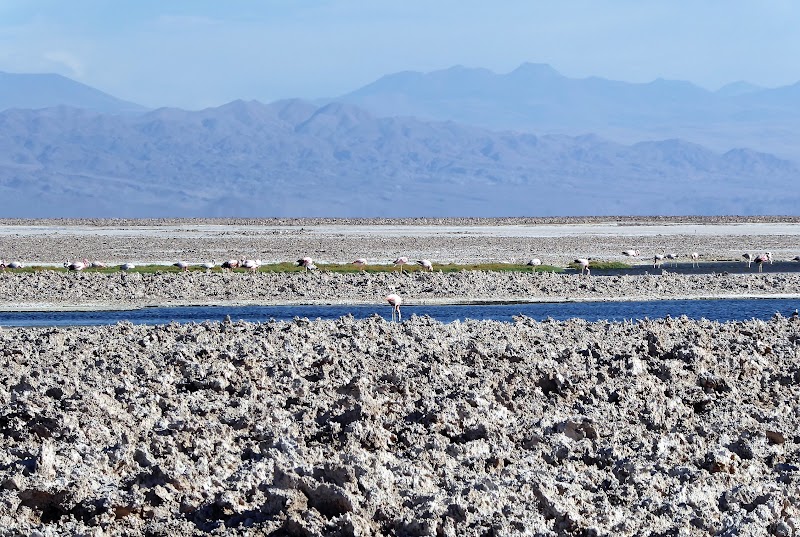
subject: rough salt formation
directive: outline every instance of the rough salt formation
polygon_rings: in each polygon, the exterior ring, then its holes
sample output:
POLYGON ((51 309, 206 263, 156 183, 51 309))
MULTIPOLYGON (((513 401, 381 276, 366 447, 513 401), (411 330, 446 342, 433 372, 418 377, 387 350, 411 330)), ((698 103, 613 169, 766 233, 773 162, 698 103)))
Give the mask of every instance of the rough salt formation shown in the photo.
POLYGON ((681 275, 676 274, 604 276, 586 277, 574 274, 470 271, 455 273, 436 272, 343 274, 339 273, 206 273, 202 272, 160 273, 69 273, 50 271, 15 273, 0 271, 0 308, 79 306, 135 307, 148 305, 250 303, 268 304, 287 303, 384 303, 384 297, 391 292, 399 293, 407 304, 431 302, 498 301, 649 299, 684 297, 757 296, 797 295, 800 291, 800 273, 681 275))
POLYGON ((636 323, 538 322, 522 317, 511 323, 472 321, 443 324, 420 316, 399 324, 380 319, 251 323, 207 323, 191 325, 0 329, 0 535, 444 535, 798 535, 800 523, 800 322, 778 316, 769 321, 719 323, 681 318, 636 323))

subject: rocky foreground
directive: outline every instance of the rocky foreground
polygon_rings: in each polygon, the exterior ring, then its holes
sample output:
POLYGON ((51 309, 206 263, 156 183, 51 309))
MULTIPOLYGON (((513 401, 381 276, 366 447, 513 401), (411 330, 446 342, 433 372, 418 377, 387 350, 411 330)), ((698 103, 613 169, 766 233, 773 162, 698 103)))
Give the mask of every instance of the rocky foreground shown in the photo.
POLYGON ((175 305, 244 303, 267 304, 371 303, 385 304, 384 297, 390 293, 400 294, 408 305, 439 302, 646 299, 746 296, 762 297, 800 294, 800 273, 710 274, 679 274, 669 273, 654 275, 583 276, 576 274, 465 271, 456 273, 433 272, 344 274, 327 272, 303 273, 207 273, 198 271, 147 273, 69 273, 53 271, 22 273, 0 271, 0 309, 45 309, 65 307, 107 307, 120 309, 158 305, 175 305))
POLYGON ((502 535, 798 535, 800 521, 800 321, 778 316, 769 321, 720 323, 677 318, 635 323, 538 322, 522 317, 511 323, 472 321, 444 324, 422 317, 392 324, 376 316, 366 320, 309 321, 183 325, 0 329, 0 443, 0 535, 502 535))

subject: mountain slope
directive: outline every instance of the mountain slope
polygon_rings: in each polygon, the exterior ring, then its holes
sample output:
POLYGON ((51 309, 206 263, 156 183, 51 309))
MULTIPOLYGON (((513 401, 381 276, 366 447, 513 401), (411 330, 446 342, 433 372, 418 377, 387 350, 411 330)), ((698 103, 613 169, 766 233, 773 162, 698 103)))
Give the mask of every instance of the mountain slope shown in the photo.
POLYGON ((266 104, 237 101, 224 106, 195 112, 165 108, 138 115, 111 115, 64 107, 40 110, 10 110, 0 113, 0 212, 7 216, 92 216, 131 217, 168 216, 477 216, 623 214, 794 214, 800 203, 800 191, 785 188, 798 180, 798 170, 791 162, 744 148, 722 154, 678 139, 625 145, 594 136, 536 135, 494 131, 448 122, 426 122, 411 118, 377 118, 351 104, 335 103, 320 107, 296 100, 266 104))
POLYGON ((13 108, 32 109, 38 109, 59 106, 68 106, 109 113, 121 113, 142 112, 146 109, 139 105, 121 100, 93 88, 56 74, 19 74, 0 72, 0 110, 5 110, 13 108))

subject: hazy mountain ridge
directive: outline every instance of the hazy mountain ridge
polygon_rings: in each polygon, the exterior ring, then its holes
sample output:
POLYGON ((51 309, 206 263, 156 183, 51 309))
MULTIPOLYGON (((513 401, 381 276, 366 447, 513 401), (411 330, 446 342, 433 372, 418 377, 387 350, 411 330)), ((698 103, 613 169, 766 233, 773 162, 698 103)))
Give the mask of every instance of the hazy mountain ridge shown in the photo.
POLYGON ((267 104, 239 101, 197 112, 166 108, 135 115, 112 115, 65 107, 37 110, 10 110, 0 113, 0 209, 5 216, 486 216, 594 214, 793 214, 800 201, 800 193, 787 192, 785 186, 798 177, 797 167, 789 161, 745 148, 718 153, 679 139, 623 145, 595 136, 537 135, 514 132, 497 132, 451 122, 429 122, 411 118, 377 117, 350 103, 332 103, 318 107, 298 99, 267 104))
POLYGON ((712 92, 686 81, 658 79, 647 83, 629 83, 597 77, 571 78, 562 75, 549 65, 525 63, 507 74, 497 74, 482 68, 471 69, 459 66, 429 73, 404 72, 387 75, 364 87, 333 99, 358 105, 378 116, 406 115, 431 120, 451 120, 495 130, 517 130, 539 133, 559 133, 577 135, 592 132, 611 139, 628 143, 651 139, 682 138, 723 152, 736 147, 748 147, 800 161, 800 83, 778 88, 761 88, 745 82, 732 83, 712 92))

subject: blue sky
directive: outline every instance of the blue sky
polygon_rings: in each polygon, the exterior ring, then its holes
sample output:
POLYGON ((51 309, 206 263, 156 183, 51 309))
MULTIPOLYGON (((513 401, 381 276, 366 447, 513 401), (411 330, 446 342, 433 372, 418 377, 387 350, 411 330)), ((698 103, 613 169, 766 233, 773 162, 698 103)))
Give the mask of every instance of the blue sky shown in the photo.
POLYGON ((406 70, 427 72, 456 65, 484 67, 498 73, 507 73, 523 62, 547 63, 568 77, 598 76, 632 82, 647 82, 659 77, 687 80, 712 90, 739 79, 770 88, 800 81, 800 3, 793 0, 660 0, 513 0, 493 2, 470 0, 329 0, 313 1, 229 0, 0 0, 0 71, 24 73, 58 73, 130 101, 152 107, 171 106, 194 109, 223 104, 238 98, 267 102, 286 97, 316 98, 337 96, 362 86, 385 74, 406 70))

